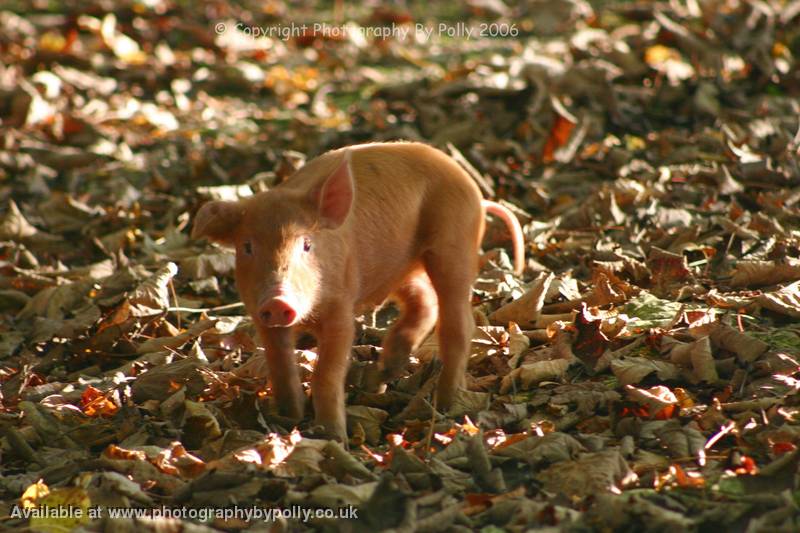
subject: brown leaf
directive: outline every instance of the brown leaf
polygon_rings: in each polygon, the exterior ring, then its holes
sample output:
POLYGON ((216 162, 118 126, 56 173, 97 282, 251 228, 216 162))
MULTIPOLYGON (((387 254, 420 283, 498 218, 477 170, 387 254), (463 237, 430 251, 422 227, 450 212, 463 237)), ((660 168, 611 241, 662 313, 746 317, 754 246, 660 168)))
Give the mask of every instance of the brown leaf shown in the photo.
POLYGON ((542 155, 542 161, 545 163, 551 163, 555 161, 555 153, 557 149, 563 146, 568 142, 576 123, 572 120, 557 113, 546 142, 543 148, 542 155))

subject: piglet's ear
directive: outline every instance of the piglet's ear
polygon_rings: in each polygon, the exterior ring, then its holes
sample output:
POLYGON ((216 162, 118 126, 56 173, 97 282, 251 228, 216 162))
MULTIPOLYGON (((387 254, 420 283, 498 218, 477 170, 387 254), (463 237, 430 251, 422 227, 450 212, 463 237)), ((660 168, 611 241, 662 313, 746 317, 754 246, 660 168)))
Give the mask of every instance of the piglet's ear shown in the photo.
POLYGON ((241 207, 237 202, 219 201, 212 201, 203 205, 197 213, 195 217, 193 228, 191 234, 192 238, 199 238, 203 237, 222 244, 230 244, 233 242, 235 233, 241 218, 241 207))
POLYGON ((311 194, 312 201, 317 208, 321 227, 332 229, 339 227, 346 219, 352 207, 354 196, 354 184, 351 171, 350 158, 350 152, 346 151, 343 159, 339 166, 320 184, 312 189, 311 194))

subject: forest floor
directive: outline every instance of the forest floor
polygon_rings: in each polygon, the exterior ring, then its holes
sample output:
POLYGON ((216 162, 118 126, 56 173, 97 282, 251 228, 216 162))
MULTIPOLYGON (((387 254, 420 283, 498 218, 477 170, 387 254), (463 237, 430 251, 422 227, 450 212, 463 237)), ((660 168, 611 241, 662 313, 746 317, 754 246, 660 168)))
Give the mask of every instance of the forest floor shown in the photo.
MULTIPOLYGON (((9 0, 0 12, 0 529, 47 531, 238 530, 441 531, 799 531, 800 520, 800 1, 583 2, 579 0, 408 2, 407 7, 357 7, 344 2, 100 0, 58 2, 9 0), (483 194, 514 209, 525 229, 527 264, 522 276, 512 274, 507 232, 496 220, 487 227, 485 261, 472 295, 478 326, 471 348, 467 385, 448 412, 437 412, 429 396, 437 373, 434 336, 417 349, 406 374, 381 394, 365 393, 364 377, 376 360, 393 308, 360 318, 347 389, 349 446, 313 437, 311 417, 298 423, 275 414, 264 357, 234 287, 232 251, 188 236, 194 215, 205 200, 239 198, 278 184, 306 161, 333 147, 391 139, 424 140, 456 158, 482 186, 483 194), (141 516, 119 515, 124 508, 140 509, 141 516)), ((297 353, 305 387, 316 357, 312 344, 297 353)))

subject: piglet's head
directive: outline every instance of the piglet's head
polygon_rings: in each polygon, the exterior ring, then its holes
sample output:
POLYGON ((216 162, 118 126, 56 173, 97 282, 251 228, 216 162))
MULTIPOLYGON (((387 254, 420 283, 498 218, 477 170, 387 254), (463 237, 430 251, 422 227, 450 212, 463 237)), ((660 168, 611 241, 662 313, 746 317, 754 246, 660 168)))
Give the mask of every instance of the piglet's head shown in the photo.
POLYGON ((290 327, 306 319, 318 300, 322 280, 321 263, 316 246, 325 230, 334 230, 343 224, 351 211, 354 195, 354 185, 350 168, 349 151, 333 173, 322 176, 303 189, 280 187, 236 202, 214 201, 204 204, 196 215, 192 232, 194 238, 204 237, 236 249, 235 279, 240 296, 255 323, 262 327, 290 327))

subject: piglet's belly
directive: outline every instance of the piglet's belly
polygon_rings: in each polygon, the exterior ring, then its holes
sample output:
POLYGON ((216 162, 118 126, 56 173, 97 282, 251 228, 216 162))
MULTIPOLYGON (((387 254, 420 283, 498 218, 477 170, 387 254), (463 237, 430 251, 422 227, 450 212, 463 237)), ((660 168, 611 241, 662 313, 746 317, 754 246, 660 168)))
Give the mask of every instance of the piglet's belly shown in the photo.
POLYGON ((363 297, 359 298, 356 303, 356 312, 360 314, 372 311, 374 308, 382 306, 388 301, 394 301, 394 292, 405 283, 413 278, 416 281, 424 280, 429 283, 427 276, 422 265, 421 261, 408 261, 403 269, 398 269, 397 273, 380 285, 376 284, 368 287, 369 290, 365 292, 363 297))

